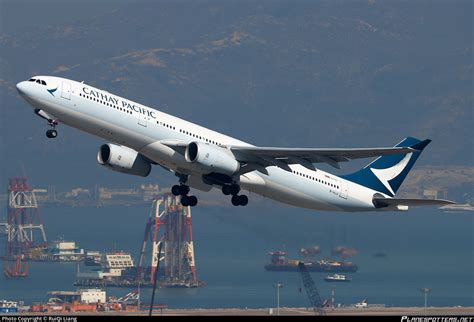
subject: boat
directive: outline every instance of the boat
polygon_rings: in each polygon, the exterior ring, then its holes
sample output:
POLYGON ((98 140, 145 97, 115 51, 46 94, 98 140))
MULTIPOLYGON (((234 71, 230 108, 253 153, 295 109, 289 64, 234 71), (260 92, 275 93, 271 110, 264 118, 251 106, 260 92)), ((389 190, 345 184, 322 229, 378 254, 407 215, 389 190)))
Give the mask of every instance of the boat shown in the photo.
POLYGON ((326 276, 324 279, 325 281, 330 282, 350 282, 351 280, 351 278, 344 275, 338 274, 333 274, 335 275, 326 276))
POLYGON ((14 301, 2 300, 0 300, 0 313, 17 313, 18 311, 18 302, 14 301))
MULTIPOLYGON (((304 261, 305 266, 308 271, 319 272, 356 272, 358 269, 357 265, 347 261, 339 261, 328 259, 323 259, 318 261, 304 261)), ((298 265, 300 261, 298 260, 292 260, 286 259, 286 252, 282 251, 268 253, 271 257, 271 262, 264 266, 267 271, 292 271, 296 272, 299 271, 298 265)))

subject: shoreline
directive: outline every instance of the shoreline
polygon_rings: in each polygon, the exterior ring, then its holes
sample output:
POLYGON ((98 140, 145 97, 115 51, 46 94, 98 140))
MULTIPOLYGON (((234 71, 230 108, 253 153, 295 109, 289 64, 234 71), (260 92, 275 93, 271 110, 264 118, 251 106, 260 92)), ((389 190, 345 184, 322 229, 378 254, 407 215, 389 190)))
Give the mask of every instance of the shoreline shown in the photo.
MULTIPOLYGON (((469 307, 427 307, 425 312, 425 307, 394 307, 356 308, 352 307, 348 308, 325 308, 324 315, 347 316, 356 315, 364 316, 375 315, 385 315, 402 316, 406 315, 427 316, 448 316, 452 315, 463 316, 474 316, 474 306, 469 307)), ((158 308, 153 313, 154 316, 234 316, 254 316, 277 315, 277 308, 271 308, 252 309, 232 308, 225 308, 203 309, 165 309, 161 312, 158 308)), ((142 310, 140 312, 132 311, 88 312, 78 312, 58 313, 48 312, 44 313, 38 312, 24 312, 8 314, 8 316, 54 316, 58 315, 63 316, 82 316, 86 315, 109 316, 148 316, 148 310, 142 310)), ((310 308, 289 308, 285 307, 279 309, 281 315, 288 315, 292 316, 297 315, 316 315, 310 308)))

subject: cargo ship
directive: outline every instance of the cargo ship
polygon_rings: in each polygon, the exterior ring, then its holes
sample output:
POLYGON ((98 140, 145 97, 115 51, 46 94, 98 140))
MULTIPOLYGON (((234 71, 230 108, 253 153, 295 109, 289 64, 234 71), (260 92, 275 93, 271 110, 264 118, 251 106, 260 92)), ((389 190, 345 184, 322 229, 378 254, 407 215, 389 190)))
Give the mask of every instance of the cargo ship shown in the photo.
POLYGON ((29 249, 29 251, 25 253, 25 260, 29 261, 52 262, 78 262, 83 260, 85 255, 84 249, 78 247, 74 241, 65 241, 61 240, 59 241, 55 241, 53 246, 49 248, 47 247, 38 247, 29 249))
POLYGON ((100 266, 100 268, 91 270, 84 272, 77 271, 75 286, 97 286, 113 284, 114 285, 124 280, 128 280, 127 272, 133 271, 135 266, 132 258, 129 253, 119 252, 112 252, 114 253, 96 254, 93 253, 89 258, 91 258, 87 266, 100 266))
MULTIPOLYGON (((317 261, 303 261, 308 271, 319 272, 356 272, 358 269, 357 265, 353 264, 352 262, 331 260, 332 259, 324 259, 317 261)), ((268 253, 271 257, 271 262, 265 265, 265 269, 268 271, 299 271, 298 264, 301 261, 297 260, 290 260, 286 258, 286 252, 282 251, 268 253)))

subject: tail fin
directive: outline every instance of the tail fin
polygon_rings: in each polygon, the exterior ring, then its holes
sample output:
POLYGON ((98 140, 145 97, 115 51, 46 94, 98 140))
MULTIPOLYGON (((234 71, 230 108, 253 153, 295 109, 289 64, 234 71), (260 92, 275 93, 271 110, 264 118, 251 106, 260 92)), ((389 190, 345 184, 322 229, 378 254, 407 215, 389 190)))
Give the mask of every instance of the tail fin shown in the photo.
POLYGON ((390 196, 394 196, 421 153, 426 146, 432 141, 428 139, 421 141, 412 137, 407 137, 395 146, 398 147, 410 147, 415 151, 404 154, 397 154, 381 156, 363 168, 356 172, 342 177, 348 180, 367 187, 390 196))

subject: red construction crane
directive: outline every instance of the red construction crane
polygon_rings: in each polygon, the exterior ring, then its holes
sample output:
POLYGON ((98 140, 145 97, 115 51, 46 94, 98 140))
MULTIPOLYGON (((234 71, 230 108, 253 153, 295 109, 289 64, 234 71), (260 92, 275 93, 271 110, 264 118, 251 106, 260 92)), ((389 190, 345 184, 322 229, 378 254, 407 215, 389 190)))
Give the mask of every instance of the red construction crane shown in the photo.
POLYGON ((164 251, 160 261, 164 266, 164 278, 161 285, 167 287, 196 287, 200 285, 196 277, 192 230, 191 212, 189 207, 183 207, 180 202, 180 197, 176 197, 171 194, 165 194, 161 199, 153 200, 149 218, 145 228, 144 238, 138 263, 137 276, 138 281, 154 282, 155 271, 158 264, 158 249, 162 242, 164 251), (144 265, 145 257, 148 241, 152 243, 151 252, 151 262, 150 269, 146 272, 144 265))
POLYGON ((32 248, 46 247, 47 242, 35 194, 33 190, 29 185, 26 177, 15 177, 9 179, 8 190, 7 219, 7 234, 6 253, 4 265, 4 273, 6 277, 11 278, 25 277, 29 275, 27 265, 23 260, 32 248), (40 236, 37 239, 38 232, 40 236))

